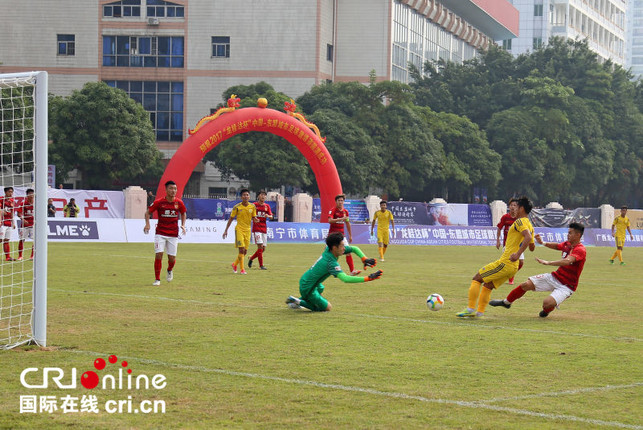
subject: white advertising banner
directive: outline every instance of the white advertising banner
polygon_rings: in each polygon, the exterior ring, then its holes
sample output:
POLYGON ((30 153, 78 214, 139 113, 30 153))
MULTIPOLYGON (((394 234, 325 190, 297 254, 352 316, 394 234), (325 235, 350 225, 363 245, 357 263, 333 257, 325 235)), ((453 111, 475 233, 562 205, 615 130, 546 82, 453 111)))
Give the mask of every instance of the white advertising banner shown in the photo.
MULTIPOLYGON (((227 221, 213 220, 192 220, 188 219, 186 223, 186 235, 179 235, 181 243, 228 243, 233 244, 235 239, 234 230, 236 223, 232 223, 229 229, 227 238, 224 240, 222 236, 227 221)), ((157 220, 150 220, 151 229, 148 235, 144 234, 143 229, 145 225, 145 221, 141 219, 125 219, 124 222, 128 242, 153 243, 155 228, 157 220)))
POLYGON ((76 242, 114 242, 123 243, 127 242, 123 219, 107 219, 63 218, 57 219, 48 218, 48 241, 76 242))
MULTIPOLYGON (((64 217, 63 209, 70 199, 74 198, 76 203, 80 210, 79 218, 117 218, 122 219, 125 215, 125 202, 124 193, 120 191, 84 190, 60 189, 52 189, 48 189, 48 198, 52 198, 54 206, 57 208, 56 217, 64 217)), ((15 187, 15 196, 19 198, 25 196, 27 187, 15 187)))

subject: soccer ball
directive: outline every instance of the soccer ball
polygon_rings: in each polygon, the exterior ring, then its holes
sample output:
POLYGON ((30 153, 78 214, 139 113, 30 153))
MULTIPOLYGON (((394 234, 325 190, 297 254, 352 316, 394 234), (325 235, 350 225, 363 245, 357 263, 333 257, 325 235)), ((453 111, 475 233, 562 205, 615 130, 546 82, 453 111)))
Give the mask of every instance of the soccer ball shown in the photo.
POLYGON ((438 294, 432 294, 428 296, 426 303, 429 309, 433 311, 437 311, 441 309, 442 308, 444 304, 444 300, 442 296, 438 294))

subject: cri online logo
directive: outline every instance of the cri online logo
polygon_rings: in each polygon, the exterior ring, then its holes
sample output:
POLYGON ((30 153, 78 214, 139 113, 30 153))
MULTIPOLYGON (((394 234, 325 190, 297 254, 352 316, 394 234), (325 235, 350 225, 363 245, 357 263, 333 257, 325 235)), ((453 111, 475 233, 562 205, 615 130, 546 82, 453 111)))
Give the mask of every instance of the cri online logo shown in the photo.
MULTIPOLYGON (((134 389, 150 389, 150 387, 156 389, 163 389, 166 385, 166 380, 165 376, 161 374, 157 374, 150 378, 144 374, 139 375, 134 378, 132 375, 132 369, 128 368, 128 362, 123 360, 118 368, 118 375, 106 374, 102 376, 102 384, 102 389, 125 389, 129 390, 134 389), (126 369, 127 375, 124 375, 123 369, 126 369)), ((42 370, 42 384, 33 384, 26 381, 27 375, 39 371, 39 368, 27 368, 21 373, 20 378, 22 385, 26 388, 49 388, 49 380, 53 381, 59 389, 72 389, 76 388, 77 373, 76 368, 72 368, 71 373, 71 379, 68 384, 62 383, 65 376, 65 370, 55 367, 44 367, 42 370)), ((97 373, 92 370, 83 373, 80 379, 81 385, 85 388, 90 390, 96 388, 101 381, 101 379, 97 373)), ((93 364, 95 369, 100 371, 106 369, 107 365, 106 361, 102 358, 97 358, 93 364)), ((118 360, 117 355, 110 355, 107 360, 111 364, 117 364, 118 360)))

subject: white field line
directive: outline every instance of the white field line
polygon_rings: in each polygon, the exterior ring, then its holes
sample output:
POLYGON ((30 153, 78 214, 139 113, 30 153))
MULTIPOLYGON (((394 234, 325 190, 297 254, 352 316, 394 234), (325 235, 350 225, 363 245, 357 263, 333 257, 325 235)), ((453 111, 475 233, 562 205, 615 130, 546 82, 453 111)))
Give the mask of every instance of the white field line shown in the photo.
MULTIPOLYGON (((279 377, 243 372, 232 371, 224 369, 209 368, 202 366, 192 366, 135 357, 123 357, 130 361, 136 361, 141 363, 190 371, 221 374, 231 376, 259 379, 328 389, 362 393, 371 395, 409 400, 414 400, 422 402, 444 404, 476 409, 484 409, 511 414, 535 417, 551 420, 559 420, 577 422, 600 426, 642 430, 643 426, 627 424, 614 421, 606 421, 561 414, 550 414, 521 409, 504 407, 474 402, 443 399, 436 399, 396 392, 391 392, 359 387, 325 383, 314 381, 279 377)), ((98 356, 106 356, 109 354, 87 351, 80 351, 68 350, 67 352, 98 356)))
POLYGON ((495 402, 519 400, 547 397, 558 397, 566 395, 574 395, 578 394, 613 390, 633 388, 643 386, 643 381, 624 385, 610 385, 595 387, 590 387, 554 392, 545 392, 537 394, 509 397, 505 397, 488 399, 478 402, 485 404, 495 402))
MULTIPOLYGON (((449 322, 386 316, 354 313, 343 313, 341 314, 355 317, 416 323, 432 324, 483 329, 497 329, 544 334, 548 334, 611 340, 620 341, 634 341, 638 342, 643 341, 643 339, 630 337, 617 337, 565 332, 540 329, 527 329, 498 325, 488 325, 475 320, 463 322, 449 322)), ((100 292, 89 292, 50 288, 49 291, 71 294, 82 294, 124 297, 151 300, 169 301, 194 304, 258 309, 264 306, 257 306, 231 303, 211 302, 195 300, 170 298, 166 297, 100 292)))

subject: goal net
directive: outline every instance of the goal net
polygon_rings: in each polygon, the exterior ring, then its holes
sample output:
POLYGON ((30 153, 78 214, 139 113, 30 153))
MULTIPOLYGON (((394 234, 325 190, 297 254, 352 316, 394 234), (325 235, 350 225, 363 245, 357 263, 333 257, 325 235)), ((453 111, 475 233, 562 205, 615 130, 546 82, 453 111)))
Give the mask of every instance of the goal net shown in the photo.
POLYGON ((47 72, 30 72, 13 74, 0 74, 0 238, 2 242, 0 250, 0 349, 9 349, 25 343, 34 343, 46 347, 46 298, 47 262, 47 127, 47 72), (34 190, 34 197, 26 197, 27 190, 34 190))

